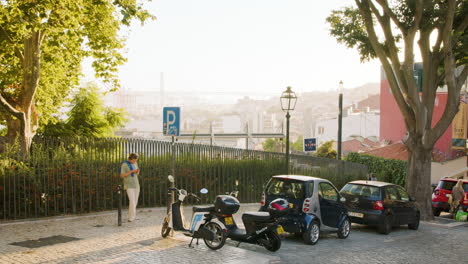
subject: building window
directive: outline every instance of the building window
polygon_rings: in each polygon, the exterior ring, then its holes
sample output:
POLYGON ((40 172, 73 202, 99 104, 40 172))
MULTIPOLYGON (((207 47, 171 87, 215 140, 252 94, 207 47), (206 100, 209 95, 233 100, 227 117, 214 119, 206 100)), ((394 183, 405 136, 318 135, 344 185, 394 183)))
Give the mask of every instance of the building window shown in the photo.
POLYGON ((318 134, 320 135, 324 134, 324 127, 320 126, 318 128, 318 134))

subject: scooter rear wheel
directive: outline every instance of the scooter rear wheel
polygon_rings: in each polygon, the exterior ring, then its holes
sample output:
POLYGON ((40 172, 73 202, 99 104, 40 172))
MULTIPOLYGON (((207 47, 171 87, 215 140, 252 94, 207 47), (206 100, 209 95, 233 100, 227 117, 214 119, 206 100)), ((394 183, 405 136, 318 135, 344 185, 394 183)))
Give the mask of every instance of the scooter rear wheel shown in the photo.
POLYGON ((214 238, 213 240, 209 240, 205 238, 203 239, 207 247, 213 250, 215 250, 219 249, 223 247, 227 238, 226 234, 219 224, 212 222, 210 222, 204 226, 206 228, 214 233, 214 238))
POLYGON ((265 234, 265 235, 268 243, 263 245, 267 250, 274 252, 280 249, 281 245, 281 240, 279 236, 276 232, 272 231, 270 231, 265 234))
POLYGON ((171 230, 171 228, 169 226, 169 218, 170 217, 166 216, 163 223, 161 233, 162 237, 165 238, 170 234, 171 230))

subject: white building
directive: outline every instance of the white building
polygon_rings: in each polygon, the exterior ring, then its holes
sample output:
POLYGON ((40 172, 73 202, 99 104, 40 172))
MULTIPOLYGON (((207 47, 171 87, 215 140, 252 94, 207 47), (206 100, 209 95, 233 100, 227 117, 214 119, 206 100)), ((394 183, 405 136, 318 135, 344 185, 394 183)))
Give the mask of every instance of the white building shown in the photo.
MULTIPOLYGON (((344 141, 349 139, 353 136, 360 136, 364 138, 377 137, 380 135, 380 116, 379 112, 366 112, 352 113, 349 110, 347 114, 344 113, 342 120, 342 140, 344 141)), ((329 140, 337 141, 338 133, 338 118, 333 119, 317 121, 315 128, 314 135, 317 139, 319 145, 329 140)))

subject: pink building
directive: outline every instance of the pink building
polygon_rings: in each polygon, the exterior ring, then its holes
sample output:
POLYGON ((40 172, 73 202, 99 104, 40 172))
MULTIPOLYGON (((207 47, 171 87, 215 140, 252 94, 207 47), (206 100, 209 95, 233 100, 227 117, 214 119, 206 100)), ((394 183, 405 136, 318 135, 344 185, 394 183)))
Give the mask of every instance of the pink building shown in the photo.
MULTIPOLYGON (((381 72, 380 112, 380 140, 390 140, 393 144, 401 141, 407 130, 403 117, 390 89, 389 83, 383 70, 381 72)), ((437 142, 434 147, 434 152, 439 153, 447 159, 452 159, 464 154, 451 149, 452 138, 452 126, 451 124, 445 132, 437 142)), ((432 125, 434 126, 440 119, 443 114, 447 100, 447 92, 441 91, 437 92, 433 115, 432 125)))

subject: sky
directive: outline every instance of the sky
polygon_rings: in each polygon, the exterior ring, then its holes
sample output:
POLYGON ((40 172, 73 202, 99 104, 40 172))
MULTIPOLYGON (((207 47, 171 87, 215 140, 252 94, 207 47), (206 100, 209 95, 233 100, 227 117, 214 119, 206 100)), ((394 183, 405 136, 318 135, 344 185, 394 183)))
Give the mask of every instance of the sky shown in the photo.
MULTIPOLYGON (((164 91, 193 93, 204 95, 215 94, 258 96, 279 96, 289 85, 296 93, 336 90, 341 79, 345 88, 352 88, 371 82, 380 82, 380 63, 373 61, 362 64, 357 51, 338 43, 329 33, 329 28, 325 20, 332 10, 352 4, 353 0, 329 0, 325 1, 293 0, 154 0, 144 6, 158 18, 145 24, 135 23, 124 33, 128 37, 125 55, 129 61, 119 69, 122 86, 126 89, 160 91, 160 73, 164 72, 164 91)), ((90 71, 85 69, 88 76, 90 71)))

